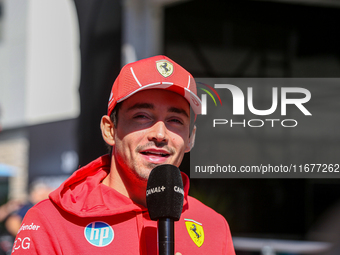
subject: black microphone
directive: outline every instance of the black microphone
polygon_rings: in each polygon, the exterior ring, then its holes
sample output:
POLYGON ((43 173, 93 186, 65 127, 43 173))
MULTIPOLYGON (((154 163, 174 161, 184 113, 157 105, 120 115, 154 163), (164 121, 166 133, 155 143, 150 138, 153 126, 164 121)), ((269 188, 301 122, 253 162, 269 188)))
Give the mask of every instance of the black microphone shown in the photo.
POLYGON ((179 220, 182 212, 184 196, 183 185, 180 171, 175 165, 164 164, 166 165, 160 165, 154 168, 150 173, 147 185, 146 198, 147 205, 150 217, 151 220, 158 221, 158 245, 159 255, 174 255, 174 222, 179 220))

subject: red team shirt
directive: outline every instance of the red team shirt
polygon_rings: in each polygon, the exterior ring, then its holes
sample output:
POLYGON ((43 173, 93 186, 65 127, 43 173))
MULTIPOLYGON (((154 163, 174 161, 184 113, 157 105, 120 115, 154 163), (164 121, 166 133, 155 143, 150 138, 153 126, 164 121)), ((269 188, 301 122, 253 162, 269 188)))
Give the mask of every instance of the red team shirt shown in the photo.
MULTIPOLYGON (((56 190, 50 194, 50 199, 41 202, 28 211, 24 219, 13 246, 12 254, 61 254, 92 254, 157 255, 157 222, 150 220, 147 209, 109 187, 101 183, 108 173, 110 168, 110 157, 105 155, 92 162, 88 165, 78 170, 56 190)), ((189 178, 182 173, 185 194, 183 210, 180 220, 175 223, 175 251, 187 255, 196 254, 231 255, 235 254, 228 224, 222 216, 192 197, 188 196, 189 184, 189 178)))

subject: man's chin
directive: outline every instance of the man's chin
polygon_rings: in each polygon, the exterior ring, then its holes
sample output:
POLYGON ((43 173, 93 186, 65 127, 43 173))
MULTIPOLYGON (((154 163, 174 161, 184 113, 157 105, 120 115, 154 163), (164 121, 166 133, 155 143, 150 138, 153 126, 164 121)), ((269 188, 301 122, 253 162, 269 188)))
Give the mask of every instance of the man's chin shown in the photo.
POLYGON ((160 165, 161 165, 163 164, 148 163, 147 166, 146 165, 142 171, 140 171, 139 178, 141 180, 147 181, 152 170, 156 167, 160 165))
POLYGON ((141 165, 140 167, 137 172, 136 170, 135 173, 140 181, 147 181, 152 170, 156 167, 160 165, 167 164, 171 164, 169 163, 160 163, 146 162, 148 163, 144 163, 142 167, 141 165))

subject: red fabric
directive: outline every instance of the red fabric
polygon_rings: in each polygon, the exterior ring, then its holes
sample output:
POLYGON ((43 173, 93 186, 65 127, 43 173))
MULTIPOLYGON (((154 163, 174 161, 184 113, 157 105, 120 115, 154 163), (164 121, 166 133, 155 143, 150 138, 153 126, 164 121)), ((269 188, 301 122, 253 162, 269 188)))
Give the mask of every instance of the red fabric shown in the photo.
MULTIPOLYGON (((17 235, 12 254, 91 254, 157 255, 157 222, 150 220, 147 209, 101 183, 109 171, 110 159, 106 154, 77 171, 56 190, 50 194, 50 199, 41 202, 29 210, 17 235), (102 224, 103 228, 98 228, 98 224, 102 224)), ((228 225, 225 219, 219 214, 188 195, 189 185, 189 180, 186 175, 182 174, 184 184, 185 198, 181 219, 175 223, 175 251, 180 252, 184 255, 195 254, 233 255, 235 254, 228 225), (188 219, 200 223, 203 228, 205 240, 199 248, 194 242, 188 232, 193 230, 187 230, 185 223, 188 219)))
POLYGON ((165 56, 159 55, 133 62, 126 65, 122 68, 112 87, 108 105, 108 115, 110 116, 117 103, 129 97, 138 91, 145 89, 166 89, 177 93, 186 98, 196 114, 201 114, 201 104, 200 99, 197 95, 197 89, 195 81, 191 74, 177 63, 165 56), (161 61, 173 66, 171 67, 172 71, 170 75, 165 77, 157 69, 156 63, 161 61), (164 84, 168 84, 168 86, 164 86, 164 84))

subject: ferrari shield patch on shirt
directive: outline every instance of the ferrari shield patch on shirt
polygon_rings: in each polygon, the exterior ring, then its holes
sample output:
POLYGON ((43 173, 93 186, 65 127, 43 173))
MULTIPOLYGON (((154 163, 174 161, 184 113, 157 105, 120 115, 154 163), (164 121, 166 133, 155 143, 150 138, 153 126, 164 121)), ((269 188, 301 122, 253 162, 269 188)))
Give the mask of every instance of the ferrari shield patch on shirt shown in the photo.
POLYGON ((166 78, 166 77, 170 76, 173 72, 173 64, 166 60, 161 60, 156 62, 156 66, 159 73, 166 78))
POLYGON ((183 219, 185 220, 186 228, 189 234, 189 235, 195 244, 199 247, 201 247, 204 241, 204 232, 202 224, 198 222, 191 219, 183 219))

